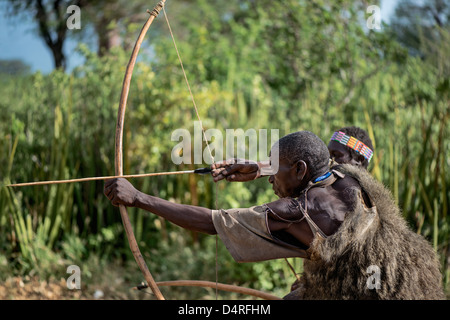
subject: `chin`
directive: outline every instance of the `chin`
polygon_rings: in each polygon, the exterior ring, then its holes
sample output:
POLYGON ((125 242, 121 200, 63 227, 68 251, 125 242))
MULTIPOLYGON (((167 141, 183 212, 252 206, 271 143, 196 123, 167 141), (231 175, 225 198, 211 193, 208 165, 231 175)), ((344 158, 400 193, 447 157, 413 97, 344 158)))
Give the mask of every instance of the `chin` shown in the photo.
POLYGON ((274 193, 280 198, 283 198, 287 196, 277 193, 274 193))
POLYGON ((279 197, 279 198, 283 198, 287 196, 283 194, 278 190, 273 189, 275 190, 274 191, 275 195, 279 197))

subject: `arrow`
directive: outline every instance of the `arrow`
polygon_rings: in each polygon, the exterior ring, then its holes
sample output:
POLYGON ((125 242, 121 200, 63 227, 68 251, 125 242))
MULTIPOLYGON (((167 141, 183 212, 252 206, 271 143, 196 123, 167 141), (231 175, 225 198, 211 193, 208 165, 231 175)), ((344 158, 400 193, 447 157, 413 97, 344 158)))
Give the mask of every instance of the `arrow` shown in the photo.
POLYGON ((146 177, 157 176, 170 175, 189 174, 193 173, 198 174, 207 174, 211 173, 212 169, 205 167, 207 168, 200 168, 193 170, 180 171, 166 172, 153 173, 141 174, 125 175, 113 176, 91 177, 74 179, 63 180, 41 181, 21 183, 5 185, 5 187, 18 187, 31 186, 44 185, 59 184, 72 183, 92 181, 101 180, 107 180, 117 178, 133 178, 146 177))

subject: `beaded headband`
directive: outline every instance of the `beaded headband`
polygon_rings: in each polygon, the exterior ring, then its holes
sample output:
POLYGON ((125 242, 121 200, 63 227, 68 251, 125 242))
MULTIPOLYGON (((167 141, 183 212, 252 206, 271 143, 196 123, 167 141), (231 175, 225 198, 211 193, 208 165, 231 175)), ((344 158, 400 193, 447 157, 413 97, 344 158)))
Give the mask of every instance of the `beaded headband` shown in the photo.
POLYGON ((329 141, 333 140, 338 142, 354 150, 365 157, 368 161, 370 161, 373 155, 373 151, 368 147, 361 141, 352 136, 347 135, 343 132, 339 131, 334 133, 329 141))

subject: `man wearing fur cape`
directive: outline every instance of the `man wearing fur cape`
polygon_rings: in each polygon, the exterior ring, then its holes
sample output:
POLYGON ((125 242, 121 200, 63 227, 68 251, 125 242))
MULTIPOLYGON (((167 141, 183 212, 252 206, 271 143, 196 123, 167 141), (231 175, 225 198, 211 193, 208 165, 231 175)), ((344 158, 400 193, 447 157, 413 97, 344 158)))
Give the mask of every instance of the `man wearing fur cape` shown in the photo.
MULTIPOLYGON (((298 288, 286 296, 285 299, 444 299, 437 255, 425 239, 411 231, 402 217, 389 192, 365 171, 349 164, 329 168, 329 153, 325 144, 312 132, 300 131, 283 137, 272 147, 271 161, 277 163, 277 171, 268 178, 280 200, 247 208, 212 210, 201 207, 173 203, 138 191, 125 179, 106 180, 104 192, 114 205, 135 206, 154 213, 184 228, 209 234, 218 234, 232 256, 237 262, 250 262, 291 257, 304 257, 304 269, 298 288)), ((256 163, 239 164, 238 171, 233 163, 225 162, 213 165, 213 175, 215 180, 245 181, 247 176, 258 178, 261 171, 256 163)))

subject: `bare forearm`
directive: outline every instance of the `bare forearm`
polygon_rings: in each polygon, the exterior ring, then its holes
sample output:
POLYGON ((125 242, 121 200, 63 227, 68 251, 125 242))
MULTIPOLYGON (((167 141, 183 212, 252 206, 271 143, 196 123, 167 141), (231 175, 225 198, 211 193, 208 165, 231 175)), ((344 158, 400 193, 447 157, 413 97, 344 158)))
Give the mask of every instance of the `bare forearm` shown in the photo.
POLYGON ((137 207, 151 212, 166 219, 183 228, 208 234, 217 234, 213 223, 211 210, 207 208, 196 206, 179 204, 168 201, 157 197, 151 196, 141 192, 139 192, 136 198, 135 205, 137 207))

